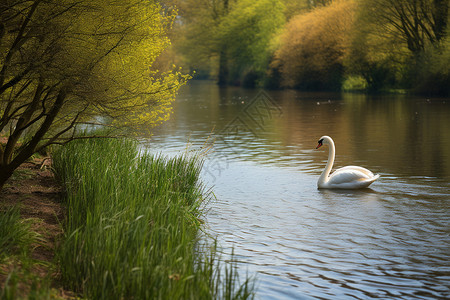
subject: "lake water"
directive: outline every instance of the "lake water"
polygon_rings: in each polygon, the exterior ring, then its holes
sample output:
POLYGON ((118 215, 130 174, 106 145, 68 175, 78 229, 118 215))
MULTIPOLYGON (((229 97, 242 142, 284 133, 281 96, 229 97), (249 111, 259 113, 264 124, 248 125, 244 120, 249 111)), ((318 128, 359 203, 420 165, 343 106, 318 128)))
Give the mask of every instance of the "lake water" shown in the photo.
POLYGON ((442 299, 450 297, 450 99, 403 96, 371 96, 356 94, 305 93, 291 90, 283 91, 246 90, 238 88, 221 89, 211 82, 192 82, 183 88, 174 104, 174 113, 170 121, 158 128, 150 142, 151 149, 168 153, 184 152, 187 146, 191 149, 210 148, 202 177, 213 189, 217 199, 210 203, 206 222, 207 230, 216 237, 227 254, 233 246, 240 274, 256 276, 257 299, 442 299), (317 181, 327 161, 328 147, 314 150, 321 135, 330 135, 336 143, 335 168, 350 165, 361 165, 382 176, 368 189, 340 191, 317 189, 317 181))

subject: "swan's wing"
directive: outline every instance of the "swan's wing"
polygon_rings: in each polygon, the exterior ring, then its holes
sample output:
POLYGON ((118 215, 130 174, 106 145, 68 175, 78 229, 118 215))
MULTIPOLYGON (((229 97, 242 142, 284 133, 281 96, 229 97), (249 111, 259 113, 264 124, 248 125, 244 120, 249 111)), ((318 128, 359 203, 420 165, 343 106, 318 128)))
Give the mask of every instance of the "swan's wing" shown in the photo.
POLYGON ((348 184, 358 186, 362 185, 363 186, 367 184, 367 186, 374 181, 379 177, 379 175, 375 175, 370 171, 364 168, 355 166, 348 166, 336 170, 329 178, 329 184, 332 185, 344 185, 344 186, 348 184))
POLYGON ((343 184, 351 182, 356 182, 362 179, 367 179, 367 175, 357 170, 350 169, 346 169, 342 168, 337 170, 329 176, 329 181, 328 179, 329 184, 340 185, 338 184, 343 184))
POLYGON ((358 166, 347 166, 336 170, 335 173, 338 172, 344 172, 342 171, 348 172, 346 171, 355 172, 359 172, 370 178, 374 177, 374 174, 369 170, 365 168, 358 166))
POLYGON ((346 189, 353 189, 366 188, 377 179, 379 178, 379 175, 375 175, 370 171, 364 168, 356 166, 348 166, 336 170, 336 171, 329 176, 327 181, 323 183, 319 182, 317 187, 321 188, 346 189))

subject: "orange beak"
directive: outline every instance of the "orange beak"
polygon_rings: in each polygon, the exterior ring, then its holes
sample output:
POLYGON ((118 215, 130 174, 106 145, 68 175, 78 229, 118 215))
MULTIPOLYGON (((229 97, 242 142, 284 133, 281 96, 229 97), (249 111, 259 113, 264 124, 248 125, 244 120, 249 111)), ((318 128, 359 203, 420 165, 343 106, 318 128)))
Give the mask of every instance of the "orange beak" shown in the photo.
POLYGON ((317 147, 316 148, 316 149, 320 148, 323 144, 322 143, 318 143, 317 147))

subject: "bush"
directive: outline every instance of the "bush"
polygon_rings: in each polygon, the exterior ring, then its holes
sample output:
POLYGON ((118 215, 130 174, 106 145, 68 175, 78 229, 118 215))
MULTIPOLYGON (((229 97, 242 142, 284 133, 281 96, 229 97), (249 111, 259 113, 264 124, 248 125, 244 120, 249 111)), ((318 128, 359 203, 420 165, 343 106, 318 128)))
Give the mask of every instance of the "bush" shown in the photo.
POLYGON ((319 7, 308 13, 293 17, 287 25, 281 37, 281 43, 271 67, 280 67, 285 86, 311 90, 325 89, 330 90, 340 89, 344 76, 344 58, 349 50, 348 39, 354 18, 355 6, 354 1, 336 1, 327 6, 319 7))
POLYGON ((417 93, 431 95, 437 95, 445 97, 450 96, 450 38, 447 38, 447 40, 437 47, 431 47, 424 52, 419 58, 415 68, 412 70, 414 78, 412 81, 414 83, 413 90, 417 93))

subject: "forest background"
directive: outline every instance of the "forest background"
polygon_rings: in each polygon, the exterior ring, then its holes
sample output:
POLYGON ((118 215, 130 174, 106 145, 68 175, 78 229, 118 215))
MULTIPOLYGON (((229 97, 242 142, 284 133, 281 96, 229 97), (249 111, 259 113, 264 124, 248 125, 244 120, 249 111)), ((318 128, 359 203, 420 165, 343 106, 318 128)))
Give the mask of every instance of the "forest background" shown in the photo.
POLYGON ((177 8, 178 14, 171 37, 172 45, 159 62, 163 65, 176 65, 195 73, 195 79, 214 79, 221 85, 238 85, 246 87, 293 88, 304 90, 363 90, 371 92, 404 91, 432 95, 450 96, 450 42, 448 0, 208 0, 164 0, 163 5, 168 9, 177 8))
POLYGON ((80 131, 88 125, 108 127, 109 134, 126 135, 140 127, 144 133, 167 119, 172 111, 172 103, 178 90, 190 77, 216 80, 219 85, 238 85, 246 87, 293 88, 304 90, 361 90, 373 92, 402 91, 445 96, 450 95, 450 42, 448 0, 164 0, 104 0, 90 1, 68 0, 1 0, 0 5, 0 134, 3 140, 0 144, 0 189, 12 175, 14 170, 34 154, 54 144, 62 145, 80 137, 80 131))

